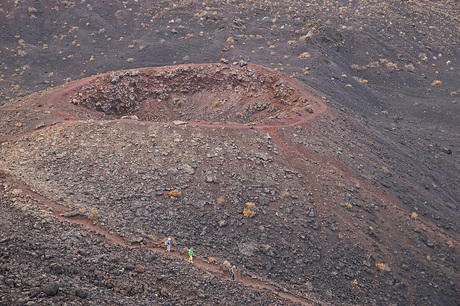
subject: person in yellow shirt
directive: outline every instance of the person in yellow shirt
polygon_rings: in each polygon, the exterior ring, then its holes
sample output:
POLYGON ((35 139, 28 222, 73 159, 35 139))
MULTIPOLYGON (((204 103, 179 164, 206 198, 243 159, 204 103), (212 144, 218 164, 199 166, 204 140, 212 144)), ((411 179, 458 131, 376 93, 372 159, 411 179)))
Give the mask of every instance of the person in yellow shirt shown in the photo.
POLYGON ((193 263, 193 255, 194 253, 193 248, 192 246, 189 250, 188 255, 189 253, 189 262, 192 263, 193 263))

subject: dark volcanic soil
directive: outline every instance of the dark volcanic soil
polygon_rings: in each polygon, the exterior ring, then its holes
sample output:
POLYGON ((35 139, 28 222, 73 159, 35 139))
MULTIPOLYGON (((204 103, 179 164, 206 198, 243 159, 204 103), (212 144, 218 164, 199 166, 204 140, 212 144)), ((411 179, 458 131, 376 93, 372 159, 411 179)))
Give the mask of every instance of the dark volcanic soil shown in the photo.
POLYGON ((459 90, 459 1, 415 2, 292 1, 285 4, 268 1, 176 1, 172 2, 128 1, 41 1, 37 2, 5 1, 0 6, 0 199, 2 232, 0 236, 0 304, 234 304, 370 304, 459 305, 460 148, 458 94, 459 90), (193 266, 185 261, 186 250, 193 245, 197 257, 193 266), (165 238, 173 238, 173 253, 167 254, 161 250, 165 238), (228 264, 237 266, 237 282, 229 282, 228 264))

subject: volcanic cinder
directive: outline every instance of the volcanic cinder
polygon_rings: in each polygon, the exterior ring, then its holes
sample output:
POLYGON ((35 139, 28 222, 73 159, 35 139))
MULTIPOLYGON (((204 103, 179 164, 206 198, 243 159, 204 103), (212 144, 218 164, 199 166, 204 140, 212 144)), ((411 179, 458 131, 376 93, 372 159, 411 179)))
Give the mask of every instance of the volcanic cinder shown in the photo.
POLYGON ((330 108, 320 93, 279 72, 242 61, 230 64, 225 61, 217 64, 185 65, 115 71, 69 83, 59 88, 26 97, 13 106, 2 107, 0 121, 18 123, 0 126, 1 136, 0 159, 3 178, 18 182, 63 210, 59 216, 91 220, 85 225, 99 228, 129 245, 157 244, 166 237, 172 237, 177 250, 194 246, 197 256, 237 265, 240 274, 257 275, 269 283, 274 283, 311 300, 334 301, 407 301, 407 294, 416 290, 417 282, 413 282, 411 269, 423 265, 428 272, 439 268, 447 278, 432 277, 441 283, 458 279, 452 266, 458 242, 447 233, 430 230, 430 225, 399 205, 398 199, 381 187, 393 180, 404 182, 404 178, 394 175, 380 155, 385 153, 371 149, 380 145, 367 137, 363 129, 342 113, 330 108), (442 255, 444 266, 427 260, 442 255), (422 234, 423 240, 416 240, 406 232, 422 234), (379 169, 384 175, 377 180, 374 169, 379 169), (335 297, 326 295, 329 289, 334 288, 335 297))

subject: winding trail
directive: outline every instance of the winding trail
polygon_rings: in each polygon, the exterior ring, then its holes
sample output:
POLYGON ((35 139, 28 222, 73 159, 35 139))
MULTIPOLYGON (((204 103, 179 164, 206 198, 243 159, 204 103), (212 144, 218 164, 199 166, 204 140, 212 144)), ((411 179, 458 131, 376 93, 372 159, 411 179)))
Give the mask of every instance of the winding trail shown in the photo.
MULTIPOLYGON (((0 178, 5 181, 10 185, 46 205, 57 219, 64 222, 65 221, 80 225, 90 230, 90 232, 98 234, 104 237, 112 243, 125 247, 133 248, 138 247, 145 247, 159 253, 166 253, 165 249, 160 242, 152 241, 145 243, 128 243, 120 236, 110 233, 85 216, 77 212, 70 212, 66 206, 59 204, 41 195, 34 191, 28 186, 16 180, 5 172, 0 170, 0 178)), ((323 305, 325 304, 311 298, 302 297, 300 293, 294 292, 290 292, 286 289, 269 281, 261 279, 257 276, 246 273, 237 273, 235 275, 235 280, 240 282, 247 286, 251 286, 260 289, 267 289, 283 298, 302 305, 323 305)), ((209 262, 206 259, 194 256, 193 265, 208 272, 213 275, 225 279, 230 279, 230 274, 223 265, 209 262)), ((183 259, 188 265, 188 255, 180 250, 172 248, 170 253, 167 254, 171 257, 183 259)))

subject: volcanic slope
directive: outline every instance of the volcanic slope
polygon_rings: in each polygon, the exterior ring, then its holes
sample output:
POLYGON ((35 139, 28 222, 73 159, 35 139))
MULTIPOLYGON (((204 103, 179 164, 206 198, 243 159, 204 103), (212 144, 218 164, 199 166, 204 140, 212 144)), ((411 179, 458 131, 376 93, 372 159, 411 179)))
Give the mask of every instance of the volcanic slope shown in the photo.
MULTIPOLYGON (((91 220, 92 225, 121 238, 128 244, 158 244, 166 237, 172 237, 175 249, 182 250, 194 246, 196 256, 237 265, 240 275, 251 275, 282 287, 287 292, 326 303, 419 303, 427 300, 431 303, 452 304, 458 295, 458 227, 454 221, 459 219, 458 211, 451 207, 451 216, 443 217, 438 228, 414 211, 406 209, 389 186, 415 188, 428 197, 432 195, 398 173, 385 159, 396 154, 369 136, 364 127, 328 106, 321 94, 277 71, 241 62, 229 64, 225 62, 217 64, 187 65, 110 72, 67 84, 57 89, 30 96, 2 108, 0 121, 17 121, 17 125, 1 125, 1 169, 5 178, 25 185, 51 202, 67 207, 64 215, 91 220)), ((141 297, 141 291, 124 291, 128 294, 141 297)), ((209 304, 202 293, 191 293, 209 304)), ((185 293, 176 288, 180 297, 185 293)), ((135 274, 129 282, 136 282, 135 274)))

